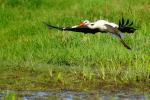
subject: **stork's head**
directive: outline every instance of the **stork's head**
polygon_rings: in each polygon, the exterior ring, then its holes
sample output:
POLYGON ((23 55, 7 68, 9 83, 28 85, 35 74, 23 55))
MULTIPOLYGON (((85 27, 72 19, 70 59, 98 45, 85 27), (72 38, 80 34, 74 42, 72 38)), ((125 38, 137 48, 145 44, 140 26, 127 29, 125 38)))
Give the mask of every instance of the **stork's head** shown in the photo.
POLYGON ((81 22, 79 26, 86 26, 90 24, 90 21, 86 20, 82 22, 81 22))

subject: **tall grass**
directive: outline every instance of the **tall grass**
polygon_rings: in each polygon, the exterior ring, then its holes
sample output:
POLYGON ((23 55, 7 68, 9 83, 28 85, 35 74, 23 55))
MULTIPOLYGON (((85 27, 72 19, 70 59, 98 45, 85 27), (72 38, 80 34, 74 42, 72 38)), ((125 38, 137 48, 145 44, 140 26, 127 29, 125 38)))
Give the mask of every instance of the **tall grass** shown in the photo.
MULTIPOLYGON (((62 0, 57 1, 55 0, 3 0, 0 3, 0 60, 1 80, 6 81, 2 78, 10 75, 9 71, 15 71, 13 70, 9 70, 5 71, 8 66, 13 69, 17 69, 16 72, 20 71, 20 67, 27 72, 26 68, 34 72, 33 69, 39 71, 38 68, 46 70, 46 73, 42 72, 40 77, 43 79, 42 75, 45 74, 46 78, 46 83, 50 81, 50 85, 56 80, 63 80, 66 84, 72 80, 72 84, 77 82, 82 83, 82 78, 95 82, 95 86, 101 82, 112 83, 114 82, 119 83, 128 84, 133 83, 142 84, 147 86, 150 81, 150 37, 149 33, 150 31, 149 26, 150 28, 149 20, 150 22, 150 2, 143 0, 118 0, 76 0, 74 1, 62 0), (138 30, 133 34, 126 36, 125 41, 132 47, 132 51, 125 49, 118 40, 114 39, 108 35, 99 33, 95 35, 91 35, 89 34, 85 35, 80 33, 70 32, 62 32, 55 30, 48 30, 46 26, 44 26, 42 22, 45 21, 58 26, 68 26, 75 25, 86 19, 93 21, 100 19, 105 19, 117 23, 122 16, 129 19, 134 21, 135 26, 138 26, 138 30), (53 71, 57 73, 52 76, 53 71), (67 78, 69 80, 65 80, 63 77, 67 78), (55 78, 49 78, 50 76, 55 78)), ((20 75, 20 77, 25 77, 25 72, 23 71, 20 75)), ((42 80, 38 80, 38 77, 36 81, 44 81, 42 80)), ((87 83, 83 82, 82 86, 87 83)), ((6 84, 11 84, 6 82, 6 84)))

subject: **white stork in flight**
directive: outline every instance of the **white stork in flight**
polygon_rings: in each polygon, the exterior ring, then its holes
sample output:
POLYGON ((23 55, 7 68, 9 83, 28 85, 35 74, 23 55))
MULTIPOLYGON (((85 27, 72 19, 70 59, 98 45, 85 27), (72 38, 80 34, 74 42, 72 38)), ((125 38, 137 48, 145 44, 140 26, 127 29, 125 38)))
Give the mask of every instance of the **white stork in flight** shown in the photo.
POLYGON ((132 28, 133 22, 129 23, 129 18, 125 23, 125 21, 122 17, 122 20, 119 20, 119 25, 118 25, 114 23, 109 22, 105 20, 98 20, 95 22, 91 22, 87 20, 86 20, 82 22, 78 25, 70 27, 59 27, 51 25, 47 23, 45 23, 48 27, 50 29, 55 28, 53 29, 57 29, 63 31, 68 31, 81 32, 85 34, 90 33, 90 34, 94 34, 98 32, 105 33, 110 33, 114 36, 118 38, 124 46, 125 47, 128 49, 132 49, 123 41, 124 34, 122 33, 134 33, 136 29, 133 26, 132 28))

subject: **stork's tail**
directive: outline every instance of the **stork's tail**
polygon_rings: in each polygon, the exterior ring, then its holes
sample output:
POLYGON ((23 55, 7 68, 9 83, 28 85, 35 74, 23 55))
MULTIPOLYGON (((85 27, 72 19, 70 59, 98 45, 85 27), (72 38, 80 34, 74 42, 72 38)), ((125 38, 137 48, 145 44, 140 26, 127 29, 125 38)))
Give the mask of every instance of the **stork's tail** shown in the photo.
POLYGON ((61 27, 59 27, 51 25, 45 22, 42 22, 50 29, 57 29, 62 31, 64 29, 61 27))
POLYGON ((119 26, 118 30, 119 30, 124 33, 125 32, 130 33, 134 33, 137 29, 132 26, 133 24, 133 20, 130 24, 129 19, 127 19, 126 23, 123 17, 121 22, 121 20, 119 20, 119 26))

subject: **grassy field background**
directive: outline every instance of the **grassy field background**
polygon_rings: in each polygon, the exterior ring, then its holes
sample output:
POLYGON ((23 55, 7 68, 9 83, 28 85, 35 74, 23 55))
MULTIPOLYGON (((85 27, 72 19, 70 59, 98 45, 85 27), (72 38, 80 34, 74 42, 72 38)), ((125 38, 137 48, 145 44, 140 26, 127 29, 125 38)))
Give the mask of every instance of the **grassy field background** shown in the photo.
POLYGON ((6 89, 47 89, 45 90, 54 89, 86 90, 91 89, 114 89, 118 88, 125 89, 140 89, 150 91, 150 22, 150 0, 57 0, 1 0, 0 3, 0 87, 6 89), (77 33, 73 32, 62 32, 55 30, 48 30, 44 24, 43 26, 43 21, 59 26, 70 26, 75 25, 86 19, 93 21, 99 19, 103 19, 118 23, 118 20, 122 18, 122 16, 134 21, 134 25, 138 27, 138 30, 134 34, 126 35, 125 42, 131 46, 132 50, 130 51, 123 47, 119 41, 106 34, 99 33, 95 35, 77 33))

